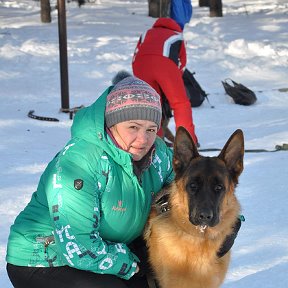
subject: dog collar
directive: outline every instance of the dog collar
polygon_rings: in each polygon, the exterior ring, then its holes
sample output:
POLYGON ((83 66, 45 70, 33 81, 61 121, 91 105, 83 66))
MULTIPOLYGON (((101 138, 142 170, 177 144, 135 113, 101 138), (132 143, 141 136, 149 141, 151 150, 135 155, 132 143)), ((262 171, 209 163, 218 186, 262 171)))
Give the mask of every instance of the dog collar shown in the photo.
POLYGON ((158 215, 161 214, 168 212, 170 210, 169 197, 169 189, 165 189, 165 188, 158 194, 157 194, 153 201, 152 207, 156 209, 158 215))

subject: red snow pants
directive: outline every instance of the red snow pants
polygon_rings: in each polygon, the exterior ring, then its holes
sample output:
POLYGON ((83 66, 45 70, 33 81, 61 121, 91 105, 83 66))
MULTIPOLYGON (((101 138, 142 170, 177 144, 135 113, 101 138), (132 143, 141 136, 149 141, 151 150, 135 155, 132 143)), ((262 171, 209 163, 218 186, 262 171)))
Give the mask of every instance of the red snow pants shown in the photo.
MULTIPOLYGON (((176 126, 176 130, 180 125, 187 129, 196 144, 199 142, 195 133, 195 129, 193 121, 192 110, 190 102, 187 96, 181 72, 173 61, 166 57, 155 55, 137 55, 132 65, 134 75, 143 80, 153 87, 159 94, 159 95, 164 94, 166 97, 172 110, 176 126)), ((162 131, 161 129, 158 134, 161 138, 162 131)))

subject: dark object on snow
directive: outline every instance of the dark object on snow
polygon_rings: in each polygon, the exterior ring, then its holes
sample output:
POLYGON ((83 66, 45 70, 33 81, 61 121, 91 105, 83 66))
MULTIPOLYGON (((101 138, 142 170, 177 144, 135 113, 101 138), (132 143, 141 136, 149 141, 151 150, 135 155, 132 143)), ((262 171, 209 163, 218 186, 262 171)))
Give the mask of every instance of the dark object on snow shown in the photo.
POLYGON ((191 107, 198 107, 202 104, 205 99, 205 97, 209 103, 207 96, 209 95, 201 88, 201 87, 199 83, 197 81, 194 76, 195 72, 191 72, 186 68, 183 74, 183 79, 187 95, 190 101, 191 105, 191 107))
MULTIPOLYGON (((281 145, 275 145, 275 149, 273 150, 269 150, 260 148, 256 149, 244 149, 245 153, 258 153, 271 152, 284 151, 288 151, 288 143, 285 143, 281 145)), ((221 151, 221 149, 219 148, 207 148, 205 149, 198 149, 199 152, 210 152, 221 151)))
POLYGON ((28 117, 33 119, 45 121, 59 122, 59 119, 50 117, 42 116, 40 116, 34 115, 34 110, 30 110, 28 113, 28 117))
POLYGON ((80 7, 85 4, 85 0, 78 0, 78 6, 80 7))
MULTIPOLYGON (((59 122, 59 119, 51 117, 42 116, 36 115, 33 113, 35 112, 34 110, 30 110, 27 116, 30 118, 38 120, 45 121, 59 122)), ((72 120, 74 115, 81 109, 84 108, 84 105, 82 105, 72 108, 63 110, 60 112, 69 113, 69 117, 71 121, 72 120)))
MULTIPOLYGON (((186 93, 189 99, 192 108, 193 107, 197 107, 201 106, 206 97, 206 99, 209 104, 211 108, 215 108, 214 106, 210 104, 210 102, 208 98, 208 94, 202 89, 200 85, 197 81, 194 76, 195 72, 191 72, 186 68, 182 76, 183 82, 185 87, 186 93)), ((163 93, 161 94, 162 100, 162 114, 164 119, 169 119, 174 116, 173 115, 168 101, 164 94, 163 93)))
POLYGON ((257 99, 255 93, 251 90, 242 84, 236 82, 229 78, 224 80, 226 81, 221 81, 222 83, 226 93, 233 99, 236 104, 244 105, 246 106, 251 105, 255 103, 257 99), (231 84, 228 83, 229 79, 231 82, 231 84))

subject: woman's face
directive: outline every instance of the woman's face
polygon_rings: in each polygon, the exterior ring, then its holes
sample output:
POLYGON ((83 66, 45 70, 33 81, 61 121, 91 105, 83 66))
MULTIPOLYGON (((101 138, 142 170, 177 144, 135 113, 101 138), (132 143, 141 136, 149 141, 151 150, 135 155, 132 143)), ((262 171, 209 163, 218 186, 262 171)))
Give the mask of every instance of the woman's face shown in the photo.
POLYGON ((145 156, 152 146, 156 138, 157 130, 157 125, 153 122, 146 120, 132 120, 128 121, 122 122, 115 125, 110 128, 112 134, 120 147, 124 150, 128 152, 132 155, 134 161, 139 161, 145 156))

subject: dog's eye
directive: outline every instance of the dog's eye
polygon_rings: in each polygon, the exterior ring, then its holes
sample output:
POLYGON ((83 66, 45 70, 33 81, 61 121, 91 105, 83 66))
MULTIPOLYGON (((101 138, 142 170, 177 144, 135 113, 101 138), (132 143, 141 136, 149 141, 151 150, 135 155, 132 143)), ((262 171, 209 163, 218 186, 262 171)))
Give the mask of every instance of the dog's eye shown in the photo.
POLYGON ((216 184, 214 188, 215 192, 219 193, 224 189, 223 185, 219 184, 217 184, 217 186, 216 184))
POLYGON ((194 183, 190 183, 190 187, 191 191, 196 192, 198 189, 198 185, 197 184, 193 182, 194 183))

